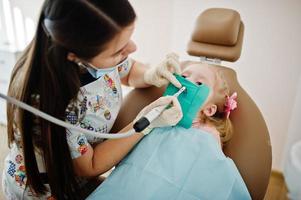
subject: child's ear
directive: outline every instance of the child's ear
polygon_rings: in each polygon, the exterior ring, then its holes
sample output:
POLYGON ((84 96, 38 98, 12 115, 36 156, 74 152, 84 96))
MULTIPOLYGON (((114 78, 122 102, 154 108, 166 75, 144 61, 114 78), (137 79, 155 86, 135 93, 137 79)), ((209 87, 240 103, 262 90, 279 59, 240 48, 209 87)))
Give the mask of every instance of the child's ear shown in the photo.
POLYGON ((214 115, 217 111, 217 105, 213 104, 211 104, 207 106, 203 109, 203 113, 208 117, 210 117, 214 115))

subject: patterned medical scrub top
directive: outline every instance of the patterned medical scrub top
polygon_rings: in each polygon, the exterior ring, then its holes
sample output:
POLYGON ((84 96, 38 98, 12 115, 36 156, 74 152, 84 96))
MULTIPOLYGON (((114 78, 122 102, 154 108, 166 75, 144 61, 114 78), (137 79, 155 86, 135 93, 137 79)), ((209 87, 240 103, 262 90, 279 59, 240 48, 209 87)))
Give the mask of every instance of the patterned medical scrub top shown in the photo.
MULTIPOLYGON (((128 74, 132 65, 131 59, 130 59, 122 65, 117 67, 110 72, 97 79, 94 78, 88 73, 83 74, 81 78, 81 87, 76 101, 71 101, 66 110, 66 121, 76 126, 93 131, 101 133, 108 133, 111 129, 117 117, 121 104, 122 98, 121 79, 128 74)), ((26 185, 27 180, 21 143, 21 135, 15 126, 14 132, 15 140, 16 142, 12 144, 10 151, 5 160, 2 181, 3 190, 7 199, 51 199, 51 193, 49 192, 44 196, 37 197, 26 185)), ((67 140, 72 158, 74 159, 84 155, 87 151, 90 144, 103 141, 95 138, 86 136, 83 133, 71 130, 67 130, 67 140)), ((45 168, 42 155, 37 151, 35 153, 40 173, 45 173, 45 168)), ((32 95, 32 104, 38 107, 39 101, 39 95, 32 95)), ((39 128, 34 128, 33 133, 38 134, 39 128)), ((45 185, 50 192, 49 185, 45 183, 45 185)))

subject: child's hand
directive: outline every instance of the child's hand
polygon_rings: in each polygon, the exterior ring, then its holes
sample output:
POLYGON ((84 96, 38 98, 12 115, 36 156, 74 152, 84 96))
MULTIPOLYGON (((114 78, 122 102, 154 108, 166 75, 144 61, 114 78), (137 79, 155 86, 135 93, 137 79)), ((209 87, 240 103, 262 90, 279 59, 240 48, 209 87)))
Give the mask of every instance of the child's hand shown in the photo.
POLYGON ((157 67, 153 67, 146 71, 144 75, 144 80, 147 84, 154 85, 158 87, 160 87, 169 83, 170 82, 177 87, 180 88, 181 86, 180 82, 173 76, 173 73, 181 74, 181 70, 179 61, 179 57, 176 53, 171 53, 167 55, 165 60, 158 65, 157 67))

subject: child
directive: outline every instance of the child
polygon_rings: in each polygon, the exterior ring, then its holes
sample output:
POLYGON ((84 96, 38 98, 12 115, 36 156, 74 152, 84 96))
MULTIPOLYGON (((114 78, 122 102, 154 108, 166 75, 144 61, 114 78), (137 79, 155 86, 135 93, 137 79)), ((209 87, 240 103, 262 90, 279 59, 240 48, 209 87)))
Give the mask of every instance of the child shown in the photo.
POLYGON ((231 122, 229 118, 230 112, 237 107, 236 99, 236 92, 229 97, 229 89, 218 69, 205 64, 195 63, 188 63, 181 76, 198 85, 205 84, 210 88, 210 92, 205 102, 201 107, 193 123, 192 128, 184 128, 180 126, 157 128, 153 129, 151 134, 141 141, 131 152, 114 170, 101 186, 96 189, 87 199, 89 200, 106 199, 117 200, 121 199, 126 200, 130 200, 175 199, 211 199, 215 200, 224 199, 235 199, 250 200, 251 198, 247 188, 234 162, 222 152, 221 143, 227 142, 231 137, 233 132, 231 122))
POLYGON ((217 140, 220 145, 225 143, 232 137, 233 131, 232 124, 229 117, 231 111, 235 109, 237 106, 236 98, 238 94, 234 93, 230 97, 228 85, 224 80, 222 74, 215 68, 205 64, 200 65, 199 63, 191 63, 186 66, 182 73, 182 76, 191 81, 199 85, 205 83, 210 89, 210 93, 206 101, 198 113, 193 123, 192 127, 196 128, 200 128, 205 130, 213 135, 217 140))

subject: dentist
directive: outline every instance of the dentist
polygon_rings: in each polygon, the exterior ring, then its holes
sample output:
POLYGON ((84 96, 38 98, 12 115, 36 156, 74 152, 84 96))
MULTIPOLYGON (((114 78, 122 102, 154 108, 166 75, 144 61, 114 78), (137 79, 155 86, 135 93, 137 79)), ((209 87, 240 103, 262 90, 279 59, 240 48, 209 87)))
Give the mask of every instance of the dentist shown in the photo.
MULTIPOLYGON (((66 121, 76 126, 97 132, 109 132, 113 125, 120 109, 122 98, 121 84, 139 88, 148 87, 152 85, 159 87, 170 82, 180 88, 181 84, 173 77, 172 73, 180 73, 178 58, 175 54, 168 55, 164 61, 157 66, 150 68, 143 64, 130 58, 130 54, 136 51, 136 46, 131 39, 135 24, 136 15, 130 3, 125 0, 112 0, 108 1, 94 0, 45 0, 39 19, 35 36, 15 66, 10 80, 9 95, 55 117, 66 121)), ((7 199, 82 199, 90 192, 89 187, 95 178, 107 171, 120 162, 135 145, 138 141, 142 139, 145 133, 137 133, 127 138, 98 141, 79 132, 69 130, 51 123, 28 112, 8 104, 8 139, 10 151, 6 157, 2 180, 4 193, 7 199)), ((156 127, 175 125, 182 117, 181 107, 175 97, 162 97, 145 108, 149 110, 158 106, 167 105, 172 102, 172 107, 164 112, 154 123, 156 127)), ((131 123, 120 132, 128 131, 132 125, 131 123)))

